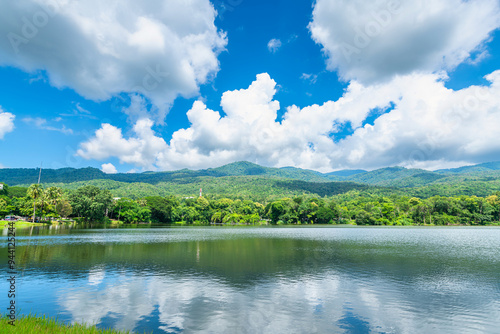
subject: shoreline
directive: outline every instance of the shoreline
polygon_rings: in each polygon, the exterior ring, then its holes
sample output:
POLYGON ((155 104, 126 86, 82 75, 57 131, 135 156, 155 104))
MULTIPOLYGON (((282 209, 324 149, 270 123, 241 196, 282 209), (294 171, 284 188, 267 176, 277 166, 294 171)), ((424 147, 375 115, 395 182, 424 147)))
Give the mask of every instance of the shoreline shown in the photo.
MULTIPOLYGON (((282 227, 286 228, 295 227, 343 227, 347 228, 354 227, 395 227, 399 228, 404 227, 500 227, 500 223, 497 223, 481 225, 461 224, 438 225, 434 224, 428 224, 420 225, 416 224, 406 225, 398 225, 394 224, 390 225, 371 225, 347 224, 279 224, 275 225, 271 224, 253 224, 255 225, 241 224, 228 225, 220 224, 197 225, 189 224, 157 224, 153 223, 139 224, 119 224, 115 223, 107 224, 92 224, 95 225, 89 228, 94 229, 106 229, 110 228, 115 229, 131 229, 154 228, 187 228, 192 227, 233 228, 255 227, 270 228, 277 228, 282 227)), ((35 223, 23 221, 16 221, 14 227, 20 229, 32 227, 68 226, 70 225, 63 222, 53 223, 35 223)), ((8 224, 12 222, 0 220, 0 228, 8 228, 8 224)), ((74 228, 79 229, 87 229, 90 227, 86 227, 76 224, 75 223, 74 228)))
POLYGON ((95 325, 85 324, 67 324, 55 318, 44 315, 29 314, 20 316, 14 320, 14 325, 10 324, 11 320, 5 314, 1 314, 0 319, 0 331, 3 333, 56 333, 54 334, 63 333, 75 334, 79 333, 102 334, 130 334, 130 331, 120 331, 112 329, 98 329, 95 325))

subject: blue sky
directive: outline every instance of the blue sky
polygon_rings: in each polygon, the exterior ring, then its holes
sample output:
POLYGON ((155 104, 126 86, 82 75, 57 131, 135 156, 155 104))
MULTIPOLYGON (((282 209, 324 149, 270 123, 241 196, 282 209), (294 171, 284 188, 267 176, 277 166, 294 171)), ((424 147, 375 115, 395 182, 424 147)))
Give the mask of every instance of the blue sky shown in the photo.
POLYGON ((394 0, 368 2, 335 0, 290 1, 198 0, 188 3, 179 0, 134 2, 125 0, 104 4, 97 1, 80 2, 53 0, 41 2, 30 0, 23 3, 3 3, 0 18, 0 146, 0 166, 33 168, 41 164, 48 168, 93 166, 111 172, 209 168, 240 160, 246 160, 268 166, 294 166, 327 172, 347 168, 371 169, 394 165, 430 169, 443 168, 499 160, 500 97, 500 5, 498 0, 472 1, 449 0, 409 2, 394 0))

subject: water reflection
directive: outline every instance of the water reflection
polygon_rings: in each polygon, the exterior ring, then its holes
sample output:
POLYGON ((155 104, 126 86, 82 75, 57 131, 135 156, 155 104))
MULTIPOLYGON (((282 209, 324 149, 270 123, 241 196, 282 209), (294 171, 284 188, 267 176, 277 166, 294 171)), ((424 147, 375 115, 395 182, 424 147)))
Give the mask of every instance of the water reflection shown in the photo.
MULTIPOLYGON (((489 309, 493 302, 491 297, 481 303, 468 303, 474 300, 473 295, 450 300, 430 295, 424 290, 416 290, 409 294, 407 287, 376 278, 370 282, 329 272, 317 277, 294 281, 283 279, 247 288, 239 288, 210 277, 189 277, 174 275, 150 276, 122 273, 96 285, 89 281, 87 286, 76 289, 63 290, 57 299, 61 309, 67 312, 71 321, 89 321, 99 323, 101 327, 113 326, 118 329, 152 330, 159 333, 193 332, 200 331, 219 333, 303 333, 306 328, 308 332, 331 332, 343 329, 358 332, 413 333, 417 330, 424 333, 451 332, 460 327, 462 333, 477 331, 494 333, 498 320, 494 323, 489 323, 481 319, 497 319, 498 309, 489 309)), ((473 293, 488 296, 488 289, 476 289, 473 293)))
POLYGON ((338 229, 164 229, 154 230, 72 231, 55 236, 41 234, 21 237, 17 249, 23 274, 20 302, 28 313, 31 309, 58 316, 61 320, 73 322, 93 322, 103 327, 160 333, 196 332, 237 333, 367 332, 380 333, 474 333, 495 333, 500 326, 500 274, 498 270, 500 259, 500 229, 338 229))

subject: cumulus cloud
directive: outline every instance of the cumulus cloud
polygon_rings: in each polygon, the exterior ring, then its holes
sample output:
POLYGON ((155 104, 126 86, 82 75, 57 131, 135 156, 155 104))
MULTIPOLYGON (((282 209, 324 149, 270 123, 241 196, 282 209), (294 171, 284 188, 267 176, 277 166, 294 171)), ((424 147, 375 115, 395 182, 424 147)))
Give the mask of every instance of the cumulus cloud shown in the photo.
POLYGON ((101 164, 101 169, 104 173, 109 174, 116 174, 117 172, 117 170, 115 166, 111 163, 101 164))
POLYGON ((86 159, 104 160, 112 156, 118 157, 121 162, 133 164, 141 167, 145 169, 155 169, 154 165, 158 159, 158 156, 166 149, 167 145, 165 141, 161 138, 157 137, 152 129, 153 123, 150 119, 141 119, 135 125, 133 129, 136 136, 129 139, 123 137, 121 129, 106 123, 100 129, 96 131, 95 136, 88 141, 81 144, 81 147, 76 154, 86 159))
POLYGON ((29 0, 21 2, 10 1, 3 4, 0 14, 0 32, 5 38, 0 39, 0 65, 14 66, 29 72, 45 70, 50 83, 57 88, 70 87, 86 98, 94 100, 105 100, 122 92, 139 93, 151 100, 159 109, 158 119, 162 120, 168 107, 177 96, 192 96, 197 94, 199 86, 215 75, 219 67, 217 56, 224 48, 227 42, 225 34, 217 30, 214 24, 216 13, 209 0, 184 1, 180 0, 157 1, 149 0, 140 2, 129 0, 119 2, 109 1, 72 1, 54 0, 46 2, 29 0))
POLYGON ((387 83, 366 86, 354 81, 350 83, 343 96, 337 100, 301 108, 292 105, 286 109, 281 121, 277 121, 277 112, 280 108, 279 102, 274 100, 276 82, 267 74, 262 74, 246 89, 225 92, 220 102, 225 115, 210 109, 201 101, 196 101, 187 113, 191 126, 174 132, 168 144, 152 130, 153 121, 145 119, 138 121, 134 128, 135 135, 125 140, 120 129, 105 123, 97 132, 95 137, 82 144, 78 154, 87 159, 106 159, 113 156, 143 168, 157 168, 163 170, 212 167, 239 160, 246 160, 269 166, 295 166, 323 171, 346 168, 376 168, 396 164, 410 167, 431 168, 449 167, 468 162, 497 160, 500 150, 500 143, 497 139, 500 120, 500 70, 485 77, 492 83, 488 86, 473 86, 457 91, 445 88, 442 78, 436 74, 414 74, 396 78, 387 83), (367 117, 376 113, 380 115, 373 124, 365 124, 367 117), (353 129, 352 134, 345 137, 341 132, 346 125, 353 129))
MULTIPOLYGON (((152 110, 148 109, 148 104, 145 98, 138 94, 130 94, 129 99, 130 97, 130 104, 129 104, 121 110, 128 116, 128 120, 133 123, 140 119, 147 118, 152 110)), ((156 107, 152 107, 154 111, 156 107)))
POLYGON ((0 107, 0 139, 3 139, 5 135, 6 134, 13 131, 14 129, 14 123, 15 115, 12 115, 14 114, 8 112, 4 112, 1 106, 0 107))
POLYGON ((453 69, 476 53, 476 59, 481 59, 485 54, 483 48, 485 42, 489 41, 489 34, 500 26, 500 7, 497 0, 478 0, 464 1, 460 0, 412 1, 389 0, 368 2, 361 0, 319 0, 315 2, 312 21, 308 26, 315 43, 321 44, 327 57, 327 67, 331 70, 337 70, 341 78, 347 81, 355 79, 364 83, 370 83, 390 80, 395 75, 405 75, 416 71, 431 72, 453 69))
POLYGON ((457 91, 450 90, 434 75, 416 75, 398 79, 389 85, 397 88, 401 97, 395 104, 395 109, 377 118, 373 125, 366 125, 357 129, 354 133, 339 142, 335 155, 345 162, 347 166, 363 165, 369 167, 377 167, 398 164, 410 167, 418 167, 430 169, 461 165, 467 162, 499 160, 500 146, 495 134, 500 120, 500 70, 485 77, 491 82, 490 86, 473 86, 457 91))
MULTIPOLYGON (((31 124, 40 129, 51 131, 55 131, 60 132, 64 134, 73 134, 73 130, 63 125, 59 128, 53 126, 47 125, 48 121, 46 119, 38 117, 34 118, 30 117, 26 117, 21 120, 27 124, 31 124)), ((54 120, 57 122, 61 121, 61 119, 57 118, 54 120)))
POLYGON ((274 38, 270 40, 267 45, 268 49, 271 53, 274 53, 278 51, 278 50, 282 45, 281 41, 278 39, 274 39, 274 38))

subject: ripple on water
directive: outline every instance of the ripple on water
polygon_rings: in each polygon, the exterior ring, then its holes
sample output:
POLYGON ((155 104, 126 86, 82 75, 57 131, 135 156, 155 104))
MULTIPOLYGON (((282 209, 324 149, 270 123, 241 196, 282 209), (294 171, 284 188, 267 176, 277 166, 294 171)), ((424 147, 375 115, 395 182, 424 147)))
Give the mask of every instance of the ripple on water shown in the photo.
POLYGON ((301 333, 305 330, 315 332, 432 333, 494 333, 500 325, 500 272, 500 229, 450 228, 308 228, 171 228, 124 230, 75 230, 65 234, 19 236, 18 250, 24 265, 19 302, 21 306, 52 315, 60 314, 64 321, 86 321, 128 330, 152 330, 156 333, 173 332, 234 332, 301 333))

